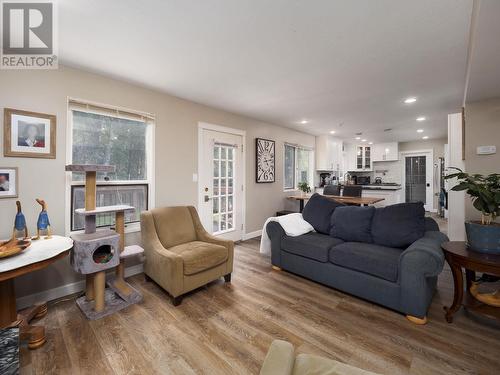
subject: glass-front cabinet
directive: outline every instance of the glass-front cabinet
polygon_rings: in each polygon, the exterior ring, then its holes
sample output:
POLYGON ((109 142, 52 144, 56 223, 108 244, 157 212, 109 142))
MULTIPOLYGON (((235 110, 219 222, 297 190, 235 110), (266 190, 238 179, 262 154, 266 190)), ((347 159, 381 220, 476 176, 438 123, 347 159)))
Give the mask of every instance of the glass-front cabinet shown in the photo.
POLYGON ((371 146, 356 145, 355 149, 356 151, 356 155, 355 159, 356 161, 355 166, 355 170, 362 171, 371 171, 372 169, 371 146))

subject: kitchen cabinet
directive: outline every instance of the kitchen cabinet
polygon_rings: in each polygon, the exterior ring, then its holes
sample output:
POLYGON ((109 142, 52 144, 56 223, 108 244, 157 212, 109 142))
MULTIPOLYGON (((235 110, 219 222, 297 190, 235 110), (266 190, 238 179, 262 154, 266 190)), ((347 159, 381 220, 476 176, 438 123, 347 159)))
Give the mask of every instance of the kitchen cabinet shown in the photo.
POLYGON ((380 143, 373 145, 372 156, 372 162, 387 161, 395 161, 399 160, 399 156, 398 143, 396 142, 390 142, 386 143, 380 143))
POLYGON ((339 170, 342 174, 343 170, 343 144, 341 140, 337 138, 330 136, 326 135, 316 136, 316 170, 321 171, 335 171, 339 170))
POLYGON ((349 144, 346 148, 346 162, 348 171, 372 171, 373 169, 372 150, 372 146, 364 145, 353 144, 349 144))
POLYGON ((375 207, 383 207, 395 204, 402 203, 402 189, 392 190, 367 190, 363 189, 362 193, 362 197, 379 198, 385 199, 381 201, 374 204, 375 207))

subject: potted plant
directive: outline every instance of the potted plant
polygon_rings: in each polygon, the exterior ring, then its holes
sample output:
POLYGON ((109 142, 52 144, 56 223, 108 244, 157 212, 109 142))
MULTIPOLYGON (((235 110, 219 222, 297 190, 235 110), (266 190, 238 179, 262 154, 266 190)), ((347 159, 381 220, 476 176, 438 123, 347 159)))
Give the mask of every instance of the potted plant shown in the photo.
POLYGON ((445 179, 457 178, 458 182, 451 190, 456 191, 465 191, 471 198, 474 208, 481 212, 481 221, 469 221, 465 223, 468 245, 473 250, 486 253, 500 254, 500 224, 494 221, 500 213, 500 174, 495 173, 487 175, 465 173, 458 168, 452 168, 458 172, 446 176, 445 179))
POLYGON ((301 192, 302 195, 304 195, 311 192, 311 189, 307 182, 299 182, 298 184, 298 188, 301 192))

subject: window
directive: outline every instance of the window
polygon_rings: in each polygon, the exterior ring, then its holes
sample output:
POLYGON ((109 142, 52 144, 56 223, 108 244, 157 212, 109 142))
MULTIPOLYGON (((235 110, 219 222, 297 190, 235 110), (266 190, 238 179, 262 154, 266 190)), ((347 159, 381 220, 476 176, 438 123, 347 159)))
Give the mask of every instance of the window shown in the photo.
MULTIPOLYGON (((148 209, 151 205, 151 198, 150 190, 153 174, 152 168, 153 130, 154 119, 149 116, 100 107, 70 100, 71 148, 70 164, 107 164, 116 166, 116 171, 112 173, 97 173, 96 206, 127 204, 136 207, 135 212, 127 212, 125 216, 125 224, 137 223, 140 219, 140 212, 148 209)), ((84 174, 72 172, 70 182, 70 231, 76 231, 84 229, 84 217, 74 214, 75 209, 84 207, 84 174)), ((114 225, 114 214, 103 214, 97 216, 97 226, 101 227, 114 225)))
POLYGON ((313 151, 304 147, 295 145, 285 144, 284 159, 284 190, 294 190, 298 188, 298 183, 305 182, 312 186, 313 184, 313 151))

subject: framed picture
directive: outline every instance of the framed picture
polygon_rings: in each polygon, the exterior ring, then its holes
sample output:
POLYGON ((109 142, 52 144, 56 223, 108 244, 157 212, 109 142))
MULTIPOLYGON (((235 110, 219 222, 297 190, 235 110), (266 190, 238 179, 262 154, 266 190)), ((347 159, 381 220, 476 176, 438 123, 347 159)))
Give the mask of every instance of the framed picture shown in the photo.
POLYGON ((0 199, 5 198, 16 198, 18 195, 18 179, 19 179, 17 167, 0 167, 0 199))
POLYGON ((271 183, 275 182, 275 141, 260 138, 256 138, 256 183, 271 183))
POLYGON ((4 113, 4 156, 9 157, 51 158, 56 158, 56 116, 45 114, 5 108, 4 113))

